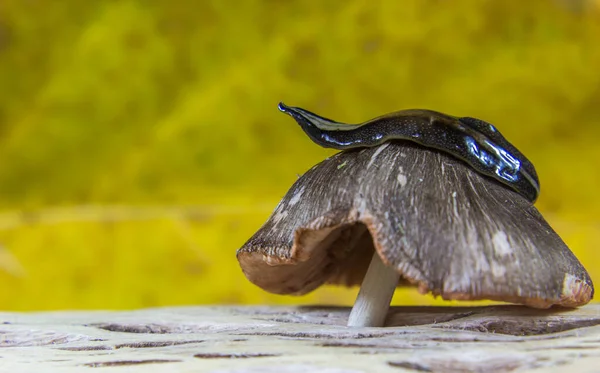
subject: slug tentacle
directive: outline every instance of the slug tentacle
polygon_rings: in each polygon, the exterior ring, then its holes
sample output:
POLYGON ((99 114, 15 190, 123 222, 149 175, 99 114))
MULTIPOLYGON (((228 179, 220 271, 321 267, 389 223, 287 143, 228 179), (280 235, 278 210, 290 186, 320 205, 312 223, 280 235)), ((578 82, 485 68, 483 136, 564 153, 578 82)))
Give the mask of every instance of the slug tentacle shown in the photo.
POLYGON ((279 110, 293 117, 309 137, 320 146, 342 150, 360 147, 374 147, 391 140, 406 140, 443 151, 465 161, 479 173, 493 178, 508 186, 532 202, 536 200, 539 194, 539 181, 534 166, 518 149, 508 142, 493 125, 478 119, 467 117, 456 117, 429 110, 404 110, 381 116, 360 124, 347 124, 334 121, 297 107, 290 107, 280 102, 279 110))

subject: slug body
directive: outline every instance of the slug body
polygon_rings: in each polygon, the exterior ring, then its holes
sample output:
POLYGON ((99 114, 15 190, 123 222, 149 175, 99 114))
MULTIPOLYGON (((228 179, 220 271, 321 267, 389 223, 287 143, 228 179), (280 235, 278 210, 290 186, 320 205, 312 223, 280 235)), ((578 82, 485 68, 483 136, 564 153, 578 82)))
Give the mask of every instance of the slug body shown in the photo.
POLYGON ((539 182, 534 166, 518 149, 508 142, 493 125, 478 119, 467 117, 456 117, 429 110, 405 110, 388 114, 360 124, 346 124, 334 121, 297 107, 289 107, 280 102, 279 109, 293 117, 312 140, 323 147, 343 150, 362 147, 373 147, 392 140, 406 140, 443 151, 466 162, 479 173, 493 178, 511 188, 533 203, 539 195, 539 182))

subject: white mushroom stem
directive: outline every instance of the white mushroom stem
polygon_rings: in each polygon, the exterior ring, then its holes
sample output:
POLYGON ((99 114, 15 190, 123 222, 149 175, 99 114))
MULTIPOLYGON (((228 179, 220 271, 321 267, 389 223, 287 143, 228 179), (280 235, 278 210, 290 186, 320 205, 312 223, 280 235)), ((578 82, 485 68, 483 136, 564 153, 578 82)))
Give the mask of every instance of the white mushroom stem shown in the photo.
POLYGON ((381 259, 378 253, 375 251, 366 274, 363 280, 359 293, 349 316, 348 323, 348 327, 379 327, 383 326, 387 315, 392 297, 398 283, 400 275, 394 268, 386 266, 381 259))

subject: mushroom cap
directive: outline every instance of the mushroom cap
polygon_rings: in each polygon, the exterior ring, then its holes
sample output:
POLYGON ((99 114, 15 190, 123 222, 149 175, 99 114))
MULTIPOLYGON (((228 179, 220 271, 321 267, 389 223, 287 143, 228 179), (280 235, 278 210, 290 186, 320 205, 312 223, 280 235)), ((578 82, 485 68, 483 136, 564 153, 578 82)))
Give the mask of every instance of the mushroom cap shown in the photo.
POLYGON ((375 249, 384 263, 396 269, 401 276, 399 286, 415 285, 423 293, 430 292, 445 299, 466 300, 485 299, 518 303, 538 308, 545 308, 555 305, 572 307, 586 304, 593 298, 593 284, 586 270, 534 206, 524 197, 494 180, 479 174, 465 163, 449 155, 404 141, 391 141, 380 146, 343 151, 314 166, 297 180, 278 205, 268 220, 237 252, 238 261, 247 278, 256 285, 272 293, 302 295, 326 283, 353 286, 361 283, 375 249))

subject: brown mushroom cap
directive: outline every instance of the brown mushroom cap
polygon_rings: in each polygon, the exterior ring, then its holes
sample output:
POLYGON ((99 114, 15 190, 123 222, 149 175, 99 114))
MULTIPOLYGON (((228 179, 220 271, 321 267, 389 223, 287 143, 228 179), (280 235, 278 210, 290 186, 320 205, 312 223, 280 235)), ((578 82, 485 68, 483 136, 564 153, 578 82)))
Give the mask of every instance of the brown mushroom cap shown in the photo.
POLYGON ((478 174, 466 164, 446 154, 406 142, 399 141, 386 143, 377 147, 343 151, 318 164, 297 180, 279 204, 269 219, 236 254, 242 269, 250 281, 267 291, 279 294, 305 294, 325 283, 360 285, 375 249, 385 264, 396 269, 401 276, 400 285, 416 285, 422 293, 431 292, 445 299, 472 300, 486 299, 519 303, 538 308, 546 308, 555 305, 572 307, 586 304, 593 298, 593 284, 586 270, 532 204, 519 194, 489 178, 478 174))

